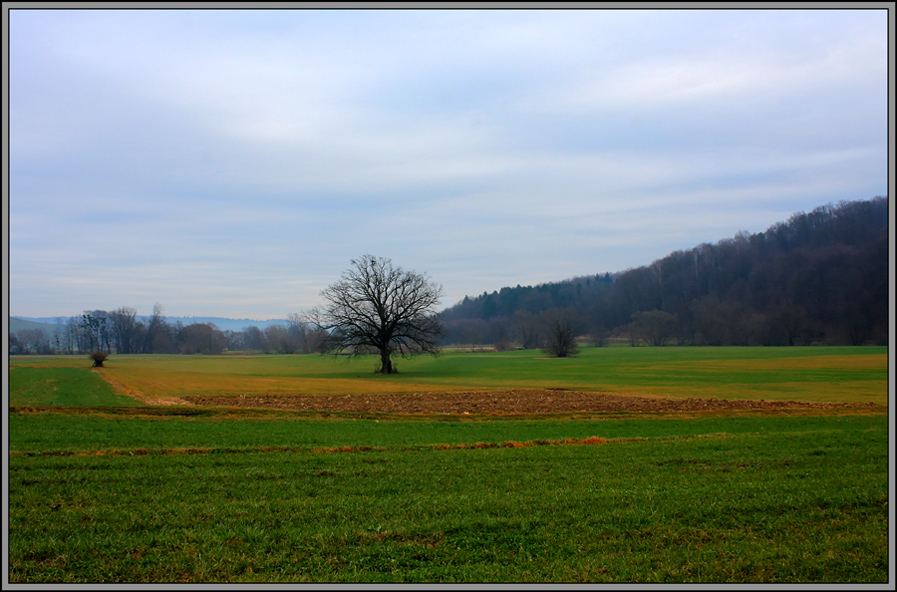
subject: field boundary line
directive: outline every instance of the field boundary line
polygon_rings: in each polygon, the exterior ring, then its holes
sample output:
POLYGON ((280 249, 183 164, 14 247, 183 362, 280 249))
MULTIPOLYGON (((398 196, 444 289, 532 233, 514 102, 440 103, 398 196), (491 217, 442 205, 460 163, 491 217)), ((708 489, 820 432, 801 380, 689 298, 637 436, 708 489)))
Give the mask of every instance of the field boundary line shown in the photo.
POLYGON ((131 456, 197 454, 241 454, 275 452, 293 452, 319 454, 408 451, 436 451, 507 448, 522 448, 542 446, 575 446, 609 444, 631 442, 663 441, 693 439, 724 438, 732 436, 724 431, 719 433, 677 436, 666 436, 653 438, 637 437, 613 438, 607 439, 594 436, 580 439, 572 438, 549 440, 539 439, 521 442, 515 441, 462 443, 442 443, 404 446, 334 446, 330 447, 272 446, 245 448, 204 448, 200 447, 145 449, 121 449, 115 448, 85 451, 60 450, 52 451, 9 451, 9 457, 72 456, 82 457, 101 456, 131 456))

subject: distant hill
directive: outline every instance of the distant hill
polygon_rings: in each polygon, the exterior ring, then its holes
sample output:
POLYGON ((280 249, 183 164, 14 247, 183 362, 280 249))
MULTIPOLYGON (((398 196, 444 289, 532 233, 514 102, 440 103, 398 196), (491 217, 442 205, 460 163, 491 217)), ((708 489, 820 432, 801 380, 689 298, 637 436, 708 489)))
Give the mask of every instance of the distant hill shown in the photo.
POLYGON ((888 314, 889 198, 877 197, 870 200, 823 205, 808 213, 800 212, 758 234, 739 233, 735 237, 673 253, 644 266, 615 273, 600 273, 542 285, 509 287, 465 299, 443 313, 449 343, 497 343, 515 339, 523 343, 532 317, 554 308, 570 308, 580 317, 583 333, 637 337, 662 327, 665 338, 678 343, 708 345, 887 344, 889 331, 888 314))
POLYGON ((56 334, 57 330, 61 331, 60 327, 55 324, 55 319, 51 319, 48 323, 46 318, 40 320, 12 317, 9 318, 9 333, 15 333, 21 330, 38 329, 44 331, 48 336, 52 336, 56 334))
POLYGON ((281 319, 258 320, 248 319, 236 319, 216 317, 166 317, 166 321, 171 324, 176 324, 178 321, 185 325, 204 323, 213 323, 219 329, 223 331, 230 330, 239 331, 248 326, 255 326, 261 329, 274 325, 287 325, 287 319, 281 319))

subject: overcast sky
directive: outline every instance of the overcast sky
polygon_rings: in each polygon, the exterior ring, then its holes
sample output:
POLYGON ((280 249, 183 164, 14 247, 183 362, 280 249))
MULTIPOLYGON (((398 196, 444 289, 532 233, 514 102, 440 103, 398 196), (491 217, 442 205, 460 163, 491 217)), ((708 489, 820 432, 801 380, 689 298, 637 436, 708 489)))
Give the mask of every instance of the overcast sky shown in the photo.
POLYGON ((216 316, 259 319, 278 318, 320 303, 319 293, 364 253, 388 257, 401 267, 427 273, 446 290, 443 306, 505 286, 530 285, 645 265, 674 251, 732 236, 741 229, 752 233, 822 204, 887 195, 887 12, 883 10, 710 11, 538 10, 417 11, 11 10, 9 34, 9 297, 12 316, 71 316, 84 310, 132 307, 147 315, 158 301, 169 316, 216 316))

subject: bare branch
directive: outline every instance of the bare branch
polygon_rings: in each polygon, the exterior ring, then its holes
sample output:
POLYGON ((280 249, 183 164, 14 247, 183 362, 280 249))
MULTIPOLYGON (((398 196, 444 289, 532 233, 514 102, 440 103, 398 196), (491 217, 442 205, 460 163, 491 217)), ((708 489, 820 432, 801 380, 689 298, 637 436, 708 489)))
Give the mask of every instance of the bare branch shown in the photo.
POLYGON ((351 262, 354 267, 344 272, 340 280, 320 293, 328 303, 309 312, 307 319, 319 329, 328 332, 323 342, 323 349, 336 354, 347 351, 357 356, 372 349, 379 351, 381 359, 380 373, 394 373, 394 367, 390 358, 394 353, 406 357, 421 353, 437 354, 443 333, 440 317, 434 310, 443 296, 442 286, 433 282, 425 275, 395 267, 390 259, 366 255, 351 262))

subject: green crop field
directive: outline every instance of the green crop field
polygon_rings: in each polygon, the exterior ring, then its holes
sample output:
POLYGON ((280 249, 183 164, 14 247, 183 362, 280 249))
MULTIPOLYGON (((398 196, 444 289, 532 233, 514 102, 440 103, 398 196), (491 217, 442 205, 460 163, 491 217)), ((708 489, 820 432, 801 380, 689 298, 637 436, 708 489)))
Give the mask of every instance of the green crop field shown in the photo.
POLYGON ((10 360, 9 427, 9 579, 10 583, 283 582, 478 582, 887 583, 889 579, 888 387, 887 348, 590 348, 571 360, 541 359, 541 353, 453 354, 399 362, 399 376, 373 376, 373 359, 350 362, 317 356, 112 356, 103 370, 91 370, 88 359, 76 357, 15 357, 10 360), (339 394, 551 387, 616 393, 863 403, 863 407, 771 412, 767 411, 605 416, 440 417, 330 413, 145 404, 142 399, 218 394, 339 394))
POLYGON ((132 398, 118 393, 97 373, 91 372, 85 368, 69 367, 24 367, 10 372, 9 391, 13 396, 9 405, 22 406, 33 405, 40 406, 44 405, 65 407, 91 405, 114 406, 136 406, 140 403, 132 398))
MULTIPOLYGON (((128 390, 156 396, 290 394, 325 394, 471 390, 494 390, 510 388, 558 388, 626 394, 646 394, 671 397, 698 396, 705 397, 887 403, 887 347, 796 347, 790 348, 670 347, 666 348, 588 348, 577 357, 565 359, 545 358, 538 350, 497 353, 451 353, 435 358, 427 356, 398 361, 399 375, 375 375, 376 356, 355 359, 313 355, 301 356, 112 356, 101 373, 128 390)), ((60 367, 86 368, 83 357, 13 357, 11 375, 25 368, 60 367)))

